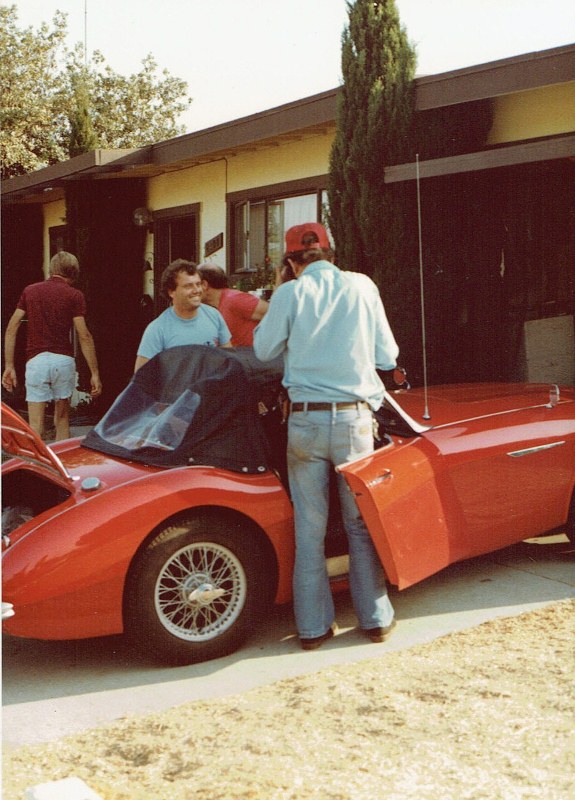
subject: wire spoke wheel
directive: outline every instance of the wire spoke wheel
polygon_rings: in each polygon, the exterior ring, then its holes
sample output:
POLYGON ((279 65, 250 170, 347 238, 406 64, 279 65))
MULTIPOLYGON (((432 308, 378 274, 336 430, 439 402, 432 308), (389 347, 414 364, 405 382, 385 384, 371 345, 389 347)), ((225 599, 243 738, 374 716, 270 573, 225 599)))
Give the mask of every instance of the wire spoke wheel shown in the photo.
POLYGON ((257 539, 258 533, 247 523, 224 514, 203 513, 168 524, 151 539, 138 555, 132 567, 125 589, 125 631, 135 647, 147 658, 170 664, 187 664, 221 657, 235 651, 252 631, 264 608, 273 598, 276 571, 271 558, 265 556, 262 541, 257 539))
POLYGON ((183 547, 167 560, 156 581, 154 601, 159 620, 168 631, 179 638, 189 641, 202 641, 217 636, 235 623, 246 601, 247 589, 246 575, 239 559, 228 549, 215 543, 200 542, 183 547))

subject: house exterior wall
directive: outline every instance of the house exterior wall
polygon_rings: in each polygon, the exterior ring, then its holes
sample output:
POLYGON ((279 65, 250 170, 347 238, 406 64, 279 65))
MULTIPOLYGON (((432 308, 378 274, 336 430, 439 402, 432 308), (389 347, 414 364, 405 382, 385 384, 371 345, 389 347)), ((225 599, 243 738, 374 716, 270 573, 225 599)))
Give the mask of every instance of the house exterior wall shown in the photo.
MULTIPOLYGON (((225 221, 226 163, 225 159, 152 178, 148 181, 148 207, 153 211, 197 203, 201 205, 199 236, 203 253, 203 243, 224 230, 225 221)), ((151 237, 151 247, 153 251, 153 237, 151 237)))
MULTIPOLYGON (((215 255, 216 260, 226 263, 229 231, 226 231, 226 196, 231 193, 328 173, 330 152, 335 133, 334 128, 321 134, 310 135, 303 133, 301 138, 229 156, 204 164, 179 170, 147 179, 148 207, 153 211, 195 203, 200 203, 200 252, 203 253, 204 244, 219 233, 224 232, 224 248, 215 255)), ((568 83, 548 86, 493 98, 494 120, 486 144, 495 145, 575 131, 575 81, 568 83)), ((49 261, 49 228, 64 224, 66 212, 65 200, 44 204, 44 269, 47 273, 49 261)), ((153 236, 149 234, 145 247, 146 253, 153 253, 153 236)))
POLYGON ((230 160, 230 168, 228 192, 238 191, 254 187, 279 183, 320 174, 327 174, 329 167, 329 155, 334 136, 334 132, 321 136, 306 138, 296 142, 292 142, 256 152, 244 154, 230 160))
POLYGON ((492 145, 566 133, 575 132, 575 81, 567 83, 549 86, 502 96, 494 98, 494 120, 486 143, 492 145))
MULTIPOLYGON (((195 203, 201 203, 200 226, 200 252, 204 252, 204 244, 218 234, 224 231, 224 248, 214 256, 222 265, 226 263, 227 251, 226 208, 226 197, 230 193, 327 173, 329 168, 329 156, 334 134, 330 133, 308 137, 255 151, 240 153, 216 161, 151 178, 148 182, 148 207, 153 211, 195 203)), ((152 241, 149 248, 153 249, 152 241)))

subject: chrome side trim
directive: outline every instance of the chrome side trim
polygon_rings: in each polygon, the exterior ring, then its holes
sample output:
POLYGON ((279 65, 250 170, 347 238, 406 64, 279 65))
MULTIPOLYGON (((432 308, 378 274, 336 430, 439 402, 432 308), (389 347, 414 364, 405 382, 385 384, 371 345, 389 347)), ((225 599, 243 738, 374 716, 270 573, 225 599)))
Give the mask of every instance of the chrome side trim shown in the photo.
POLYGON ((520 450, 508 452, 507 455, 511 457, 521 457, 527 455, 554 448, 566 444, 565 440, 548 444, 536 446, 520 450))

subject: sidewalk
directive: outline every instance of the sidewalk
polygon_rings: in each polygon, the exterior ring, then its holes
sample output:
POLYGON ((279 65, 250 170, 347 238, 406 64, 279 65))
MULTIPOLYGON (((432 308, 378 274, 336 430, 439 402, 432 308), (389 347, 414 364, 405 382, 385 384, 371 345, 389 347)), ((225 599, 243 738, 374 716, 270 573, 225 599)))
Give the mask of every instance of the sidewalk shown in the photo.
POLYGON ((35 641, 4 637, 3 738, 7 747, 50 741, 94 728, 125 716, 150 714, 192 701, 233 695, 286 678, 317 672, 325 668, 382 658, 393 651, 405 651, 435 639, 501 617, 512 617, 566 599, 575 598, 575 571, 571 547, 564 536, 542 539, 516 545, 499 552, 454 565, 403 592, 390 591, 399 624, 387 643, 372 645, 358 632, 349 594, 344 593, 336 597, 337 618, 340 630, 335 638, 313 653, 301 651, 295 633, 291 606, 274 608, 243 648, 226 658, 179 668, 156 667, 138 662, 120 636, 69 642, 35 641))

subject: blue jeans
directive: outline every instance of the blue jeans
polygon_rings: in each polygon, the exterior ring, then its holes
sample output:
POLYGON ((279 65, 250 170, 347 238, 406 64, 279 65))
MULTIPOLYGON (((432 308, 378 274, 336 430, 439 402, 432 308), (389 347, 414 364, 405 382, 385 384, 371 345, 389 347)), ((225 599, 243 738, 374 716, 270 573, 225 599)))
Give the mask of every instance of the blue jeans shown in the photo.
MULTIPOLYGON (((323 635, 334 621, 335 613, 324 553, 324 547, 329 507, 329 477, 334 465, 371 453, 373 449, 372 415, 368 408, 334 411, 307 411, 291 413, 289 417, 287 458, 290 487, 294 506, 296 553, 293 583, 295 617, 299 636, 303 638, 313 638, 323 635)), ((389 626, 393 619, 394 611, 387 595, 384 572, 367 529, 359 513, 355 499, 342 476, 338 475, 337 480, 344 527, 348 538, 350 562, 350 588, 355 611, 362 629, 389 626)))

